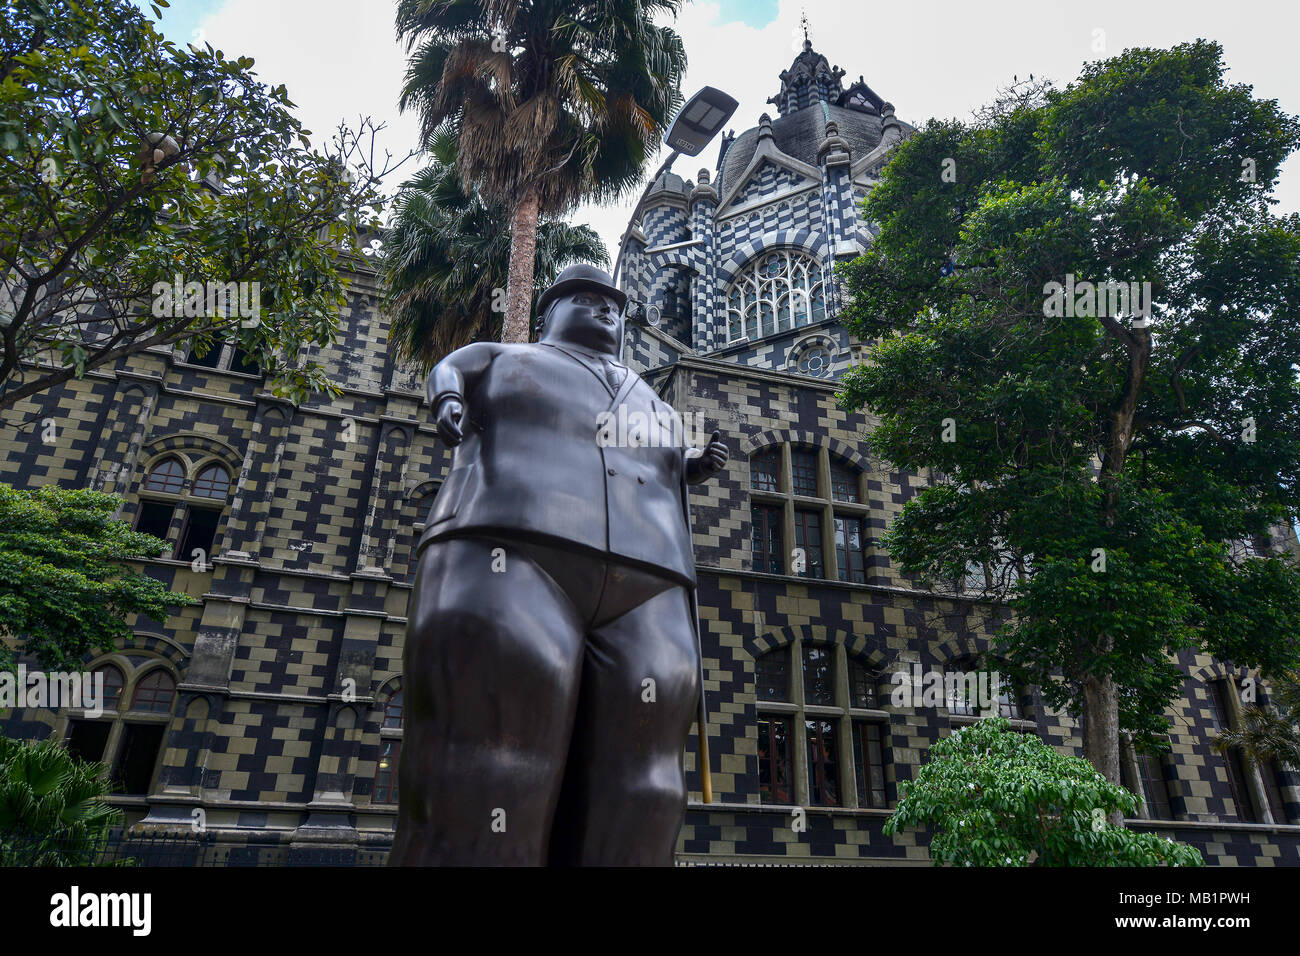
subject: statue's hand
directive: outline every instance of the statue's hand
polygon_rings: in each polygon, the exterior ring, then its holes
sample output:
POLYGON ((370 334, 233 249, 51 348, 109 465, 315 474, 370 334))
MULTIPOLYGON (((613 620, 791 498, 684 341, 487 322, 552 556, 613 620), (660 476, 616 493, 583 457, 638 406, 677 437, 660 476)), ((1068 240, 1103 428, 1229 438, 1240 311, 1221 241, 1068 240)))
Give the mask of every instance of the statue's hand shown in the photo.
POLYGON ((463 413, 463 405, 457 398, 447 397, 440 403, 436 417, 436 427, 439 436, 448 447, 457 447, 463 439, 461 424, 463 413))
POLYGON ((707 446, 696 455, 687 459, 687 480, 692 483, 704 481, 721 471, 726 465, 729 459, 728 448, 719 430, 715 430, 707 446))

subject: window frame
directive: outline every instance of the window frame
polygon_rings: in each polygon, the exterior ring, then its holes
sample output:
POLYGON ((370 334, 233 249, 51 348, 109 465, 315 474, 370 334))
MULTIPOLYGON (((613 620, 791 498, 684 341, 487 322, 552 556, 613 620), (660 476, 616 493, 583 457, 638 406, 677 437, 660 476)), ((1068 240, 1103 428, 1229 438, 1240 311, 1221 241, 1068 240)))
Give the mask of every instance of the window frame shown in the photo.
MULTIPOLYGON (((774 648, 755 659, 755 712, 760 735, 766 721, 777 719, 787 721, 789 756, 795 805, 849 811, 887 811, 893 805, 895 784, 890 756, 892 748, 892 714, 880 708, 880 670, 862 655, 850 654, 843 643, 806 640, 797 634, 792 641, 774 648), (884 788, 884 806, 876 806, 872 794, 862 794, 858 784, 860 755, 856 750, 860 732, 854 728, 861 723, 875 725, 879 737, 880 775, 884 788), (817 761, 810 742, 810 722, 830 724, 835 750, 830 759, 836 774, 834 803, 818 803, 816 773, 826 771, 827 761, 817 761), (810 703, 806 660, 810 649, 825 650, 829 656, 831 703, 810 703), (766 699, 761 693, 765 682, 758 680, 759 661, 774 653, 784 655, 789 701, 766 699), (861 671, 872 684, 874 707, 860 707, 851 685, 850 674, 861 671)), ((756 783, 759 800, 763 801, 760 770, 756 783)), ((869 782, 873 780, 871 767, 861 769, 869 782)), ((818 726, 816 736, 824 738, 824 731, 818 726)))
POLYGON ((778 573, 805 579, 830 581, 850 585, 867 585, 878 583, 871 575, 871 510, 868 501, 868 472, 855 462, 831 453, 827 446, 802 443, 780 442, 753 450, 749 460, 780 461, 775 490, 754 487, 755 470, 751 464, 750 499, 751 511, 750 568, 761 573, 778 573), (786 554, 782 556, 781 571, 769 571, 770 563, 760 567, 753 529, 755 509, 760 506, 781 509, 781 546, 784 551, 800 540, 800 513, 817 512, 820 537, 820 548, 805 547, 806 571, 795 574, 786 554), (843 560, 836 524, 840 521, 858 521, 860 548, 846 559, 850 565, 859 563, 862 569, 850 569, 847 579, 839 570, 843 560), (820 496, 823 492, 834 494, 832 462, 840 474, 852 474, 856 482, 858 502, 820 496), (797 456, 809 455, 803 462, 804 479, 798 487, 802 491, 809 490, 809 465, 813 468, 816 497, 795 491, 794 469, 797 456), (811 574, 818 550, 821 574, 811 574), (859 572, 862 580, 851 580, 859 572))

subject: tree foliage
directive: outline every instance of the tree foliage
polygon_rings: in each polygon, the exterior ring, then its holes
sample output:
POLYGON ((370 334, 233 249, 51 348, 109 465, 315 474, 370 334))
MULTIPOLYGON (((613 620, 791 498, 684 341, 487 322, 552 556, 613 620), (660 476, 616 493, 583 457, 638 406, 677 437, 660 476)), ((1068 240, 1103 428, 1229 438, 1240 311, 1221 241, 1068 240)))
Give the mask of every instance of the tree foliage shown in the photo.
MULTIPOLYGON (((449 352, 473 341, 500 339, 511 242, 508 210, 499 203, 488 204, 476 191, 466 189, 458 171, 456 138, 451 130, 440 130, 426 150, 431 162, 394 196, 391 227, 385 239, 383 269, 388 313, 393 317, 389 341, 400 359, 413 361, 425 372, 449 352)), ((533 297, 553 281, 562 267, 579 262, 607 264, 609 255, 597 234, 588 226, 573 226, 559 220, 542 220, 537 231, 533 297)))
POLYGON ((1157 745, 1184 679, 1170 655, 1189 648, 1274 674, 1300 661, 1300 570, 1286 553, 1252 554, 1231 544, 1269 535, 1293 522, 1300 509, 1300 216, 1273 216, 1270 196, 1280 162, 1300 144, 1300 121, 1224 77, 1219 46, 1200 40, 1168 50, 1137 49, 1085 67, 1079 79, 1062 90, 1040 82, 1016 89, 969 122, 932 122, 900 147, 863 207, 881 230, 871 248, 841 271, 851 302, 845 314, 857 334, 877 340, 867 363, 846 375, 842 402, 879 414, 871 440, 879 455, 904 469, 932 469, 938 480, 908 502, 884 542, 903 571, 933 581, 961 580, 970 568, 987 569, 985 595, 1006 601, 1015 614, 998 639, 1018 681, 1042 686, 1047 703, 1086 715, 1085 752, 1112 782, 1118 780, 1118 730, 1130 729, 1141 747, 1157 745), (1067 308, 1058 289, 1075 282, 1137 284, 1138 297, 1099 309, 1079 285, 1067 308))
POLYGON ((51 739, 38 743, 22 742, 0 737, 0 866, 87 866, 95 863, 109 830, 122 823, 122 812, 103 802, 110 792, 103 765, 81 761, 51 739))
POLYGON ((1267 700, 1247 703, 1242 708, 1242 723, 1240 727, 1224 729, 1214 743, 1222 752, 1238 746, 1257 764, 1275 763, 1282 769, 1300 770, 1300 673, 1290 672, 1273 677, 1272 692, 1267 700))
POLYGON ((1138 807, 1138 797, 1108 781, 1084 759, 1058 753, 1035 735, 1014 732, 1005 718, 987 718, 958 730, 934 745, 914 781, 900 784, 901 800, 883 829, 888 836, 910 827, 932 829, 930 852, 933 863, 966 866, 1104 866, 1203 865, 1203 860, 1196 848, 1112 824, 1106 819, 1114 813, 1132 815, 1138 807))
MULTIPOLYGON (((33 655, 42 667, 52 670, 79 670, 84 656, 95 651, 112 652, 117 641, 129 641, 133 635, 126 618, 136 614, 160 622, 180 606, 198 603, 188 595, 170 591, 160 582, 131 568, 127 562, 159 555, 168 543, 148 535, 137 533, 113 517, 121 502, 116 496, 85 490, 70 490, 49 485, 25 492, 0 483, 0 635, 16 643, 20 652, 33 655)), ((0 642, 0 669, 12 666, 11 648, 0 642)))
POLYGON ((304 346, 332 341, 344 292, 337 250, 355 244, 356 229, 373 221, 382 203, 375 187, 384 173, 365 160, 359 139, 373 124, 341 131, 333 146, 314 151, 284 86, 261 83, 249 57, 227 58, 220 49, 175 46, 128 0, 10 0, 0 21, 0 382, 0 408, 149 347, 191 340, 204 352, 213 342, 233 337, 260 364, 276 392, 298 401, 330 384, 321 367, 301 357, 304 346), (157 296, 179 276, 182 282, 244 283, 248 301, 258 283, 255 315, 201 305, 179 315, 157 296))
POLYGON ((512 247, 504 341, 528 341, 527 311, 532 289, 533 234, 540 217, 560 217, 580 201, 606 202, 617 198, 636 185, 681 101, 680 82, 687 61, 681 39, 670 26, 654 22, 657 16, 677 14, 682 0, 400 0, 395 25, 411 53, 400 105, 418 110, 425 140, 451 122, 458 138, 460 175, 489 201, 510 209, 512 247))

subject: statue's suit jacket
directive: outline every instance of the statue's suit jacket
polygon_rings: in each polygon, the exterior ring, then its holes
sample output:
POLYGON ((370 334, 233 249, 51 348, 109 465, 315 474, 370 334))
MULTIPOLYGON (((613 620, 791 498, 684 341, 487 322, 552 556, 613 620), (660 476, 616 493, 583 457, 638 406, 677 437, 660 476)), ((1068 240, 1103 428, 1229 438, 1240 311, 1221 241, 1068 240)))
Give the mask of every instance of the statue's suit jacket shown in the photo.
POLYGON ((607 382, 599 361, 564 345, 477 343, 457 350, 440 362, 429 377, 428 392, 433 409, 446 394, 463 397, 462 442, 455 448, 453 465, 428 518, 419 547, 441 538, 475 533, 520 536, 600 554, 607 559, 652 567, 690 586, 695 583, 694 560, 686 501, 684 432, 675 411, 630 369, 616 393, 607 382), (651 432, 639 447, 610 444, 600 438, 602 412, 617 413, 620 403, 632 422, 643 412, 651 432), (661 427, 670 418, 674 428, 661 427))

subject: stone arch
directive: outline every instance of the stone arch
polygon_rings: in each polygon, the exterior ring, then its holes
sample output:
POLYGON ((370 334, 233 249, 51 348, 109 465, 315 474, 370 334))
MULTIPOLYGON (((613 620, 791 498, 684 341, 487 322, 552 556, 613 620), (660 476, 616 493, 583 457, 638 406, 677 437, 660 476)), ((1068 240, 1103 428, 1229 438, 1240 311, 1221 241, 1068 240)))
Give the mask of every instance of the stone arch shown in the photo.
POLYGON ((770 629, 766 633, 751 635, 742 644, 754 660, 773 650, 793 644, 797 638, 806 643, 829 645, 843 645, 847 653, 862 660, 878 671, 890 660, 889 655, 879 648, 868 634, 856 634, 845 628, 814 624, 810 625, 792 625, 770 629))
POLYGON ((941 666, 967 659, 975 659, 988 654, 987 642, 981 642, 968 633, 966 634, 955 634, 944 641, 933 645, 929 648, 931 657, 934 663, 941 666))
POLYGON ((865 457, 856 449, 841 440, 827 437, 824 433, 809 430, 791 429, 767 429, 745 438, 741 443, 740 450, 748 457, 772 445, 785 443, 825 447, 832 453, 862 471, 870 471, 870 466, 865 457))
POLYGON ((821 262, 826 243, 825 235, 806 228, 796 229, 787 229, 767 234, 749 241, 735 249, 718 270, 719 289, 725 291, 735 279, 738 273, 756 257, 768 251, 779 248, 790 248, 809 255, 821 262))
POLYGON ((244 456, 236 452, 232 447, 218 440, 191 432, 182 432, 156 438, 142 445, 141 453, 144 464, 143 469, 146 473, 155 461, 169 454, 176 454, 183 458, 191 470, 199 463, 212 458, 224 464, 233 477, 239 474, 244 456), (195 450, 202 454, 194 455, 195 450))

